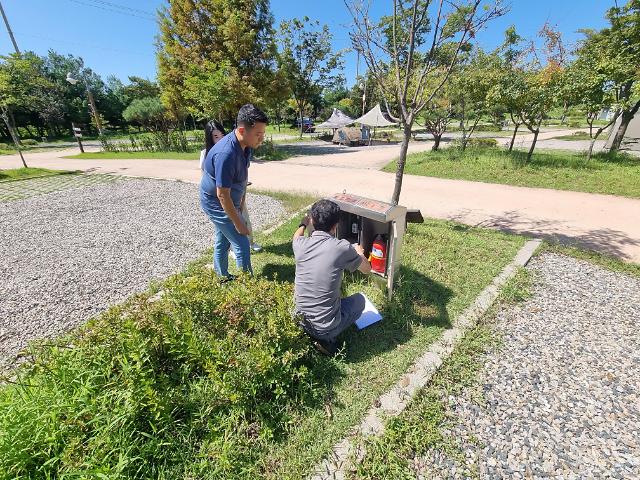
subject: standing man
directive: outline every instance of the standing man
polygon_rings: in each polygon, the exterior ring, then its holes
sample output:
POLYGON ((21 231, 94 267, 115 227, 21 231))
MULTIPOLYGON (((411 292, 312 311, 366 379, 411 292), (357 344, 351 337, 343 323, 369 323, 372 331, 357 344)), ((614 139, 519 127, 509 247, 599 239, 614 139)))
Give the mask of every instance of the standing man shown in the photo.
POLYGON ((201 207, 215 226, 213 262, 216 273, 226 281, 233 278, 228 271, 228 253, 230 246, 235 254, 237 266, 243 270, 251 273, 249 229, 242 217, 241 212, 244 205, 249 162, 253 150, 263 142, 268 121, 266 114, 252 104, 242 106, 237 117, 237 125, 235 129, 216 143, 208 152, 203 162, 203 173, 200 185, 200 199, 201 207))
POLYGON ((293 249, 296 263, 295 282, 295 296, 296 312, 303 317, 303 327, 308 334, 317 341, 316 348, 326 355, 333 355, 338 349, 337 337, 360 317, 365 307, 365 297, 359 293, 341 299, 341 288, 343 273, 345 269, 351 272, 358 270, 365 274, 370 273, 371 267, 360 245, 352 245, 346 240, 335 239, 335 234, 339 220, 340 208, 336 203, 329 200, 320 200, 311 207, 311 218, 305 217, 299 226, 293 237, 293 249), (310 222, 314 229, 310 237, 305 237, 304 233, 310 222))

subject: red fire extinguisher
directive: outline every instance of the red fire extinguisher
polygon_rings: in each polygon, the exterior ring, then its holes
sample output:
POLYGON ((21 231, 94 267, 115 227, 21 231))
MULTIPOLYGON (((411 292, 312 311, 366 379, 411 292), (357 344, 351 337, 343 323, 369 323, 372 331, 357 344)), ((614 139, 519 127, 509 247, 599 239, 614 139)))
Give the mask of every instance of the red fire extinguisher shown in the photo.
POLYGON ((387 248, 386 242, 381 234, 378 234, 374 240, 369 258, 370 264, 371 262, 372 271, 383 274, 385 273, 386 264, 387 248))

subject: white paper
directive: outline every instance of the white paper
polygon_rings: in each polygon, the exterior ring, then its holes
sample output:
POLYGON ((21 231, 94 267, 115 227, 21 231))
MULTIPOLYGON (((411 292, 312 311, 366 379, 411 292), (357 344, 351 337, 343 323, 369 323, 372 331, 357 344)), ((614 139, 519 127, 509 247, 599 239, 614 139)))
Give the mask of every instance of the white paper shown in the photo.
POLYGON ((365 307, 362 314, 359 318, 355 323, 358 329, 362 329, 375 323, 383 319, 379 312, 369 299, 362 293, 365 299, 365 307))

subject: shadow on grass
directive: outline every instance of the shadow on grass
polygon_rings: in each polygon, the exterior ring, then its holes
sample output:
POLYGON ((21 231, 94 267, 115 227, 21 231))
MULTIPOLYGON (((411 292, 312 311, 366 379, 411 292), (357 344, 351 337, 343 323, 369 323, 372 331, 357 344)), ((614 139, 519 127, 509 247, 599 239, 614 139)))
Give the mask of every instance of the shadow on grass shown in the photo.
POLYGON ((446 307, 453 293, 448 287, 411 268, 401 266, 398 280, 391 300, 386 302, 380 309, 383 316, 383 320, 372 326, 360 331, 355 326, 347 330, 343 335, 347 348, 346 362, 351 363, 363 362, 384 352, 392 350, 410 340, 414 334, 414 328, 419 326, 424 327, 431 326, 441 328, 449 328, 452 324, 446 307))

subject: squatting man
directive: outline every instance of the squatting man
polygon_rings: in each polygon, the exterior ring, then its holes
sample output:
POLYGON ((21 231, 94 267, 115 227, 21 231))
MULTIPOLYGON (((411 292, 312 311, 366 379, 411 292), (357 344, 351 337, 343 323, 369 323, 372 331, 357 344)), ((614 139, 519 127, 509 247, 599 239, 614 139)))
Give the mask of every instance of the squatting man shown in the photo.
POLYGON ((341 299, 341 288, 343 273, 345 269, 351 272, 358 270, 365 274, 371 273, 371 265, 365 257, 363 247, 357 244, 353 245, 346 240, 334 238, 339 220, 340 208, 336 203, 329 200, 319 200, 312 207, 310 213, 301 222, 293 237, 293 249, 296 263, 295 284, 295 297, 296 313, 302 317, 301 325, 307 334, 313 338, 317 349, 327 355, 334 355, 338 348, 337 337, 355 322, 361 315, 365 307, 365 297, 359 293, 341 299), (311 223, 314 230, 310 236, 305 236, 305 231, 311 223))

